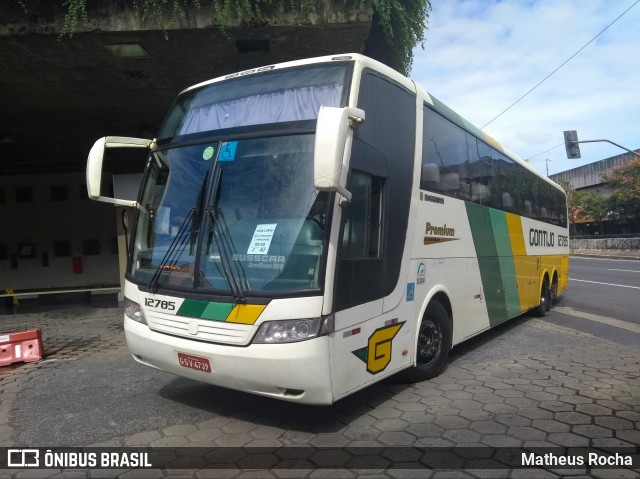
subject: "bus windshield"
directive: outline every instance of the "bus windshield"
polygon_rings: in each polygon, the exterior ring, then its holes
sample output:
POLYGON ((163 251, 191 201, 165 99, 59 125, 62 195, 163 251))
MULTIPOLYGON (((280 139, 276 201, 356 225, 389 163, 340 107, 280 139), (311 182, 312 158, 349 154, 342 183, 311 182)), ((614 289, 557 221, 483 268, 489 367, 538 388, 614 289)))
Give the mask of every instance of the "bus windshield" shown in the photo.
POLYGON ((238 295, 272 295, 320 288, 320 267, 324 246, 327 198, 313 188, 313 133, 201 144, 156 151, 148 167, 140 204, 130 273, 137 282, 167 289, 200 289, 238 295))

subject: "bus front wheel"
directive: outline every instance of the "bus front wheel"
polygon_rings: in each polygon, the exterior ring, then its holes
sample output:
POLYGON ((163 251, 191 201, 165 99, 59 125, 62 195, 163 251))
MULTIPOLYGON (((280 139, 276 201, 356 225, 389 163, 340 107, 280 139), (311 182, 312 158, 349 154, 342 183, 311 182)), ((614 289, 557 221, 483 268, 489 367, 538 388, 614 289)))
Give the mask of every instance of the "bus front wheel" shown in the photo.
POLYGON ((404 378, 411 382, 418 382, 432 378, 438 375, 445 367, 451 347, 452 337, 451 321, 446 309, 441 303, 434 301, 429 304, 420 325, 418 333, 416 355, 416 365, 405 371, 404 378))

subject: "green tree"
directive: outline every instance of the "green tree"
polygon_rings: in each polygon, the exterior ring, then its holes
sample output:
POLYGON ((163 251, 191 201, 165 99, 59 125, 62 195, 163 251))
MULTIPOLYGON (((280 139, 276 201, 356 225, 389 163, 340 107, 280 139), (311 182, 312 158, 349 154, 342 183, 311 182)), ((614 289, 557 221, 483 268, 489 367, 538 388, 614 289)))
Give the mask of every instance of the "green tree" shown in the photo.
POLYGON ((600 233, 604 233, 602 221, 608 216, 610 203, 607 196, 597 193, 586 193, 585 191, 579 199, 582 204, 582 209, 579 214, 579 217, 583 218, 587 218, 592 220, 599 224, 600 233))
POLYGON ((620 217, 627 218, 640 219, 640 159, 633 159, 613 169, 610 173, 603 175, 603 179, 607 182, 611 190, 610 196, 611 206, 620 217))
MULTIPOLYGON (((373 12, 373 22, 371 34, 366 53, 376 58, 404 74, 408 74, 412 64, 414 47, 424 43, 424 37, 431 8, 430 0, 340 0, 348 7, 361 8, 367 4, 371 5, 373 12)), ((231 18, 237 17, 248 23, 260 24, 263 20, 263 13, 276 6, 281 12, 289 12, 302 24, 308 21, 309 17, 316 9, 319 0, 128 0, 143 20, 151 17, 160 28, 165 30, 175 24, 181 11, 186 8, 198 8, 202 5, 213 5, 218 17, 218 22, 223 30, 229 25, 231 18)), ((62 36, 67 35, 72 36, 80 22, 88 23, 89 15, 86 0, 57 0, 62 1, 66 12, 62 36)), ((23 0, 16 0, 20 4, 24 6, 23 0)))

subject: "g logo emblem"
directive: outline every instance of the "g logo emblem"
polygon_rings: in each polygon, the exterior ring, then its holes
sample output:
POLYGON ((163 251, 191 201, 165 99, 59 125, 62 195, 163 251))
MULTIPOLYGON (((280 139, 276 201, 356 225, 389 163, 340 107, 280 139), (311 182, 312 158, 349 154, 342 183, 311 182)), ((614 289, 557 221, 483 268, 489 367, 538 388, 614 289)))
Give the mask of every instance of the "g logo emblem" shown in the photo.
POLYGON ((390 362, 392 355, 392 341, 404 324, 404 322, 400 323, 396 323, 376 329, 369 338, 367 347, 354 351, 353 354, 367 364, 367 372, 374 374, 384 371, 390 362))

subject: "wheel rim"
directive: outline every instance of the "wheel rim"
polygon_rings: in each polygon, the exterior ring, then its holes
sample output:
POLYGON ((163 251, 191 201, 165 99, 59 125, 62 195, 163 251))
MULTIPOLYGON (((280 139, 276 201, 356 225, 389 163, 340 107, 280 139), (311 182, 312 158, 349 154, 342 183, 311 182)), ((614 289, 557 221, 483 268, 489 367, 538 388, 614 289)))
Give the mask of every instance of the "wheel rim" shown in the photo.
POLYGON ((442 332, 436 323, 430 320, 425 320, 421 323, 418 340, 418 364, 426 364, 432 361, 440 352, 442 345, 442 332))

